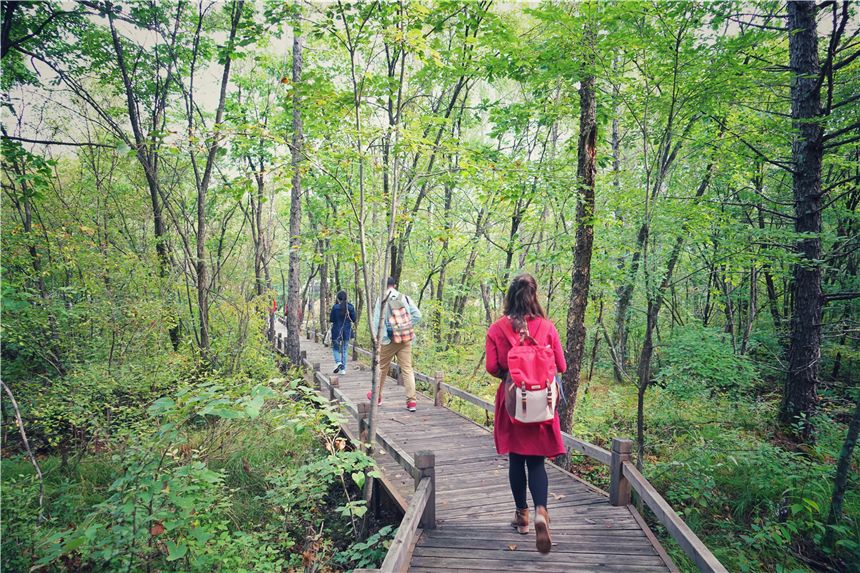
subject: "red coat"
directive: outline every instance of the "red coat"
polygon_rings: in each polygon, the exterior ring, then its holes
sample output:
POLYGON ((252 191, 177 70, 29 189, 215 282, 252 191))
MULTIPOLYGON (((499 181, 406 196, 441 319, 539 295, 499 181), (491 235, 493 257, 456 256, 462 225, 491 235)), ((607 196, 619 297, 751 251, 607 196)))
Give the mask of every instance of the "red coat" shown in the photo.
MULTIPOLYGON (((509 417, 505 405, 504 378, 507 372, 507 354, 512 346, 506 333, 512 331, 511 321, 506 317, 502 317, 490 326, 486 338, 486 369, 492 376, 503 379, 496 391, 494 433, 496 447, 498 454, 516 453, 522 455, 536 455, 553 458, 566 452, 561 434, 559 419, 557 410, 552 424, 515 425, 509 417)), ((557 330, 550 320, 539 318, 528 319, 528 329, 533 336, 537 333, 536 341, 540 344, 547 344, 552 347, 558 372, 565 372, 566 364, 557 330)))

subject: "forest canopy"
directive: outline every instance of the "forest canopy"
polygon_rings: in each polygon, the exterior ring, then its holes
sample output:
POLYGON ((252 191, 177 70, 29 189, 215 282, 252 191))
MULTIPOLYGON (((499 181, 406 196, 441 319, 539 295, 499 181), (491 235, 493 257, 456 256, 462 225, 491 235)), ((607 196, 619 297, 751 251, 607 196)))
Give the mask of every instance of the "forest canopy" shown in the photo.
MULTIPOLYGON (((543 307, 561 335, 567 362, 562 428, 600 445, 620 436, 634 438, 636 464, 730 571, 860 571, 860 275, 860 19, 856 2, 692 2, 295 1, 2 1, 2 19, 2 568, 9 571, 220 570, 347 570, 378 564, 393 528, 380 523, 370 535, 361 523, 368 509, 360 492, 373 460, 338 443, 339 414, 302 381, 299 341, 308 326, 325 332, 336 293, 344 289, 356 309, 358 342, 379 354, 369 321, 389 275, 425 314, 415 342, 415 366, 422 372, 444 371, 450 383, 491 400, 497 385, 483 370, 485 331, 502 313, 510 279, 525 271, 536 278, 543 307), (273 310, 285 320, 288 361, 280 364, 267 339, 273 310)), ((597 486, 607 485, 605 470, 574 454, 556 461, 597 486)), ((661 527, 654 528, 682 570, 696 570, 661 527)), ((457 402, 454 406, 483 425, 491 420, 457 402)))

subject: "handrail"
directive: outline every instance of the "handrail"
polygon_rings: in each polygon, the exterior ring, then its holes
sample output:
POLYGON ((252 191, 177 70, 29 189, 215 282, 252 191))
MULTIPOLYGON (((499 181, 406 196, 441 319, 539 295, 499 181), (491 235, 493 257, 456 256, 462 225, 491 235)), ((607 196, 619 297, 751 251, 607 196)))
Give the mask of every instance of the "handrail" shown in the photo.
POLYGON ((434 484, 431 477, 425 477, 420 480, 417 488, 398 529, 397 533, 391 543, 379 571, 386 573, 399 573, 406 570, 411 555, 410 551, 425 510, 433 498, 434 492, 434 484))
POLYGON ((376 436, 376 441, 393 459, 399 463, 402 468, 414 478, 420 475, 413 456, 411 456, 392 441, 387 438, 383 433, 377 431, 376 436))
POLYGON ((657 518, 666 528, 685 553, 696 565, 700 571, 707 573, 728 573, 726 569, 698 537, 675 512, 670 505, 637 469, 630 460, 622 462, 624 476, 657 518))
MULTIPOLYGON (((631 486, 648 506, 678 544, 703 573, 727 573, 726 569, 659 493, 631 462, 632 440, 613 438, 611 451, 561 432, 565 445, 609 467, 610 471, 610 482, 609 503, 615 506, 626 506, 630 504, 630 492, 631 486)), ((435 405, 442 406, 442 393, 449 393, 489 412, 495 412, 494 404, 464 390, 444 382, 440 371, 434 378, 417 372, 415 377, 433 384, 435 405)), ((399 462, 409 460, 399 449, 377 434, 377 441, 399 462), (392 450, 399 452, 400 458, 393 454, 392 450)), ((371 351, 354 346, 354 352, 372 357, 371 351)), ((314 326, 313 331, 316 338, 316 330, 314 326)))

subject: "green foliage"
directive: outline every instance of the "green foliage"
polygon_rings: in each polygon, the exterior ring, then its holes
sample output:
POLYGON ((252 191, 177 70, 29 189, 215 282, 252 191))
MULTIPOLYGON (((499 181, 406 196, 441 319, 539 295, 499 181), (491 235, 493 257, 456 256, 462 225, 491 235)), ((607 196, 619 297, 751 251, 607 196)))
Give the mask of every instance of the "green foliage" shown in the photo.
POLYGON ((334 555, 333 562, 347 569, 370 568, 380 565, 384 558, 391 542, 398 529, 390 525, 382 528, 362 542, 356 542, 334 555))
MULTIPOLYGON (((115 437, 122 449, 109 456, 113 475, 103 476, 98 495, 82 505, 80 481, 48 481, 48 523, 37 523, 36 484, 30 472, 10 477, 10 468, 4 463, 3 551, 4 568, 77 562, 103 571, 150 566, 165 570, 206 571, 277 570, 298 559, 292 549, 301 544, 308 527, 318 530, 324 525, 339 536, 355 530, 355 521, 367 509, 357 498, 365 471, 372 471, 373 463, 366 455, 347 449, 337 430, 341 416, 311 389, 296 380, 285 386, 276 378, 273 386, 237 384, 229 388, 214 382, 191 383, 151 403, 148 418, 158 424, 138 423, 136 429, 115 437)), ((49 464, 46 475, 63 475, 62 469, 49 464)))
POLYGON ((670 338, 658 349, 659 370, 655 373, 655 383, 665 388, 678 399, 685 399, 695 395, 702 396, 715 392, 731 392, 735 395, 752 392, 762 384, 753 362, 745 356, 734 353, 727 335, 712 328, 708 329, 695 326, 675 328, 670 338))

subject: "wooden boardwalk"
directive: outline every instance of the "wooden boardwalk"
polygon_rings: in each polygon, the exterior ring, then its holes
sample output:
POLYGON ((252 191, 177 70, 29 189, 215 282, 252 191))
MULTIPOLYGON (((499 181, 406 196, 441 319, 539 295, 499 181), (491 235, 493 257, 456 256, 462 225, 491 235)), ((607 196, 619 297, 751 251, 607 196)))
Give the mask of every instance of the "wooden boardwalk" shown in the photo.
MULTIPOLYGON (((508 484, 506 456, 497 456, 491 432, 445 407, 435 407, 432 399, 419 395, 417 412, 406 411, 404 389, 390 378, 384 387, 384 402, 379 411, 379 431, 408 453, 429 449, 435 453, 436 491, 436 529, 422 530, 412 552, 408 571, 421 572, 462 571, 555 572, 663 572, 676 570, 653 535, 632 506, 611 506, 606 493, 549 464, 549 509, 554 546, 550 554, 542 555, 536 551, 534 532, 520 536, 509 525, 515 508, 508 484)), ((404 505, 412 497, 415 486, 412 476, 378 446, 375 453, 387 486, 394 489, 404 505)), ((354 404, 366 403, 371 382, 370 372, 353 361, 338 379, 340 392, 354 404)), ((319 363, 323 376, 330 378, 334 364, 330 349, 303 338, 301 342, 309 363, 319 363)), ((276 329, 285 337, 285 329, 278 323, 276 329)))

